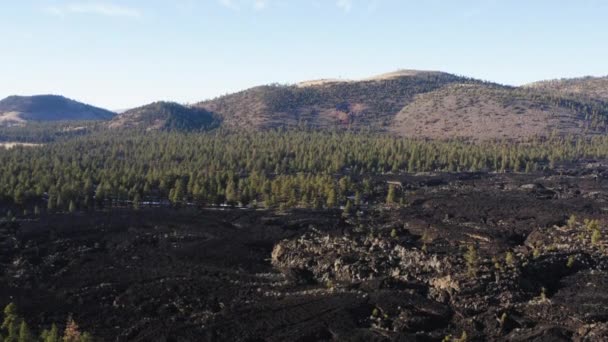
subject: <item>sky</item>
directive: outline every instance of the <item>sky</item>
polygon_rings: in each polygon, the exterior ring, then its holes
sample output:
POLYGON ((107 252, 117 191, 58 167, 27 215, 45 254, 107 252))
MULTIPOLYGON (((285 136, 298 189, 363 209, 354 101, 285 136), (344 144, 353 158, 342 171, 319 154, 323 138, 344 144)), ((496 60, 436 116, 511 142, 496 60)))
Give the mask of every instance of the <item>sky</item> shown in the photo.
POLYGON ((291 84, 306 80, 325 78, 357 79, 401 69, 439 70, 515 86, 539 80, 589 75, 608 76, 608 1, 598 0, 279 0, 0 0, 0 98, 10 95, 58 94, 108 109, 126 109, 159 100, 193 103, 258 85, 272 83, 291 84))

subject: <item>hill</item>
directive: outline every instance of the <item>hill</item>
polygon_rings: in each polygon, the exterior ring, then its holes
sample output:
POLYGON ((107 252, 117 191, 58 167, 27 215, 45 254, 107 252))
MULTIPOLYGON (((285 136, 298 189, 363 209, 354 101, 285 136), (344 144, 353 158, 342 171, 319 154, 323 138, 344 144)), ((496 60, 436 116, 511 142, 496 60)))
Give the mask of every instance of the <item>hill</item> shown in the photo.
POLYGON ((304 124, 314 128, 350 128, 392 133, 403 136, 433 138, 450 138, 457 137, 479 139, 510 138, 516 139, 555 133, 580 135, 605 133, 608 114, 608 101, 600 95, 608 92, 608 86, 604 87, 601 80, 590 81, 586 93, 535 86, 511 87, 435 71, 402 70, 360 80, 325 79, 303 82, 293 85, 273 85, 261 86, 199 103, 194 106, 213 112, 223 119, 223 124, 229 128, 264 129, 295 126, 304 124))
POLYGON ((62 96, 54 95, 38 95, 36 96, 10 96, 0 101, 0 125, 12 126, 13 125, 22 125, 29 121, 72 121, 95 120, 106 120, 110 119, 114 116, 113 112, 72 100, 62 96))
POLYGON ((174 130, 189 131, 213 128, 219 124, 219 120, 211 113, 203 109, 188 107, 172 102, 155 102, 150 104, 129 110, 115 116, 107 125, 111 128, 132 128, 150 130, 174 130))
POLYGON ((589 77, 543 81, 526 85, 525 87, 536 89, 548 92, 570 95, 575 95, 588 97, 594 99, 608 101, 608 76, 602 77, 589 77))
POLYGON ((195 105, 215 113, 223 119, 226 126, 233 128, 251 128, 264 129, 282 126, 293 126, 305 123, 315 128, 342 127, 369 128, 383 130, 389 125, 395 115, 418 94, 432 91, 451 83, 480 82, 442 72, 402 71, 389 76, 385 75, 358 81, 350 81, 329 79, 305 82, 294 85, 271 85, 255 87, 244 91, 199 103, 195 105))
POLYGON ((508 138, 520 139, 548 135, 554 133, 565 135, 598 134, 606 132, 606 116, 608 112, 608 104, 599 102, 586 101, 579 98, 543 93, 530 89, 484 84, 453 84, 431 92, 419 95, 396 115, 390 127, 390 131, 398 135, 431 138, 457 137, 483 139, 508 138))

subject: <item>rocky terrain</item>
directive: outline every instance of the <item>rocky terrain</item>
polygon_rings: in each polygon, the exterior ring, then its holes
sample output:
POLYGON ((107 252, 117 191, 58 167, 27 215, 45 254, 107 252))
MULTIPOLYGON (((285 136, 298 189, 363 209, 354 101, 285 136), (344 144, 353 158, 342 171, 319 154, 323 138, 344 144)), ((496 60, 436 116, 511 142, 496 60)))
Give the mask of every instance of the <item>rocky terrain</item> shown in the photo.
POLYGON ((386 181, 401 182, 406 200, 402 205, 363 205, 350 215, 334 210, 295 209, 282 212, 250 209, 140 208, 91 213, 57 214, 3 221, 0 230, 0 306, 14 300, 34 326, 47 327, 52 322, 60 322, 71 312, 84 329, 108 341, 220 341, 319 341, 328 340, 391 341, 454 341, 603 341, 608 338, 607 255, 608 166, 603 162, 587 161, 577 165, 568 165, 551 172, 526 174, 473 173, 388 175, 376 178, 376 187, 386 187, 386 181))

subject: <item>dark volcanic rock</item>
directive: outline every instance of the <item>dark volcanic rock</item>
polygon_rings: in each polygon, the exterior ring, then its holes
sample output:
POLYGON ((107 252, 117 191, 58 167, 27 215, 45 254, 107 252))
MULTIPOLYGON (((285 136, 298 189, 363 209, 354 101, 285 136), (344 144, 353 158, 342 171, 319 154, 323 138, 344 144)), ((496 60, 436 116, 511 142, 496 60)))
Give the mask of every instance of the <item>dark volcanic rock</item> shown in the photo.
POLYGON ((407 202, 399 208, 361 207, 357 215, 342 217, 339 211, 302 209, 279 213, 262 210, 174 210, 154 208, 137 211, 123 210, 19 218, 16 222, 0 222, 0 306, 13 300, 36 329, 63 322, 70 312, 82 328, 108 341, 440 341, 447 336, 458 337, 465 331, 469 341, 608 341, 608 254, 607 207, 601 196, 584 195, 603 190, 608 184, 601 177, 594 179, 565 170, 562 175, 476 174, 430 174, 395 176, 406 188, 407 202), (599 219, 597 227, 584 223, 584 219, 599 219), (538 196, 540 191, 553 191, 556 196, 538 196), (575 223, 565 224, 572 213, 578 217, 575 223), (533 183, 531 190, 521 186, 533 183))

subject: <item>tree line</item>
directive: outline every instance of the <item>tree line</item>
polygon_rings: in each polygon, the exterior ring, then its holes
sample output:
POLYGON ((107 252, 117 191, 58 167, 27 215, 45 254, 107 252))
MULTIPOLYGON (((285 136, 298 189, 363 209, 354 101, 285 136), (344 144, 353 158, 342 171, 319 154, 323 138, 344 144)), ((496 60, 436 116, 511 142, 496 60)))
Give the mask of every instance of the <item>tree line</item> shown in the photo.
POLYGON ((386 185, 376 189, 374 182, 376 176, 389 173, 395 174, 427 171, 458 172, 464 171, 529 172, 554 168, 558 163, 586 158, 605 158, 608 154, 608 138, 598 137, 587 139, 557 136, 516 143, 507 141, 470 142, 457 140, 447 141, 433 141, 401 138, 358 132, 324 132, 293 130, 282 130, 263 132, 239 132, 219 130, 203 133, 155 132, 138 133, 104 130, 87 135, 58 140, 40 147, 18 147, 8 150, 0 149, 0 200, 32 212, 44 210, 80 210, 125 205, 140 206, 152 203, 212 205, 235 204, 271 207, 296 207, 329 208, 367 199, 381 192, 386 193, 386 185))

